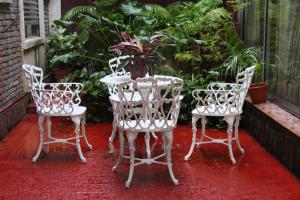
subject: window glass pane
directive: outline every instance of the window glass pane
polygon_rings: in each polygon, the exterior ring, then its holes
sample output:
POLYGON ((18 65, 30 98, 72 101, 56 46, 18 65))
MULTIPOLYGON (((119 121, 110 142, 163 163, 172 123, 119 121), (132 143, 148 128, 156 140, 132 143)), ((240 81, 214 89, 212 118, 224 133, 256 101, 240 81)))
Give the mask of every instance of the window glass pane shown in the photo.
POLYGON ((264 22, 265 10, 264 8, 265 4, 265 0, 247 0, 246 2, 250 4, 247 7, 244 12, 243 35, 243 39, 245 42, 247 46, 253 46, 262 48, 263 46, 264 32, 264 22))
POLYGON ((24 10, 24 15, 25 33, 25 37, 29 37, 38 36, 40 35, 39 30, 39 9, 38 0, 23 0, 24 10))
POLYGON ((266 54, 266 63, 275 65, 273 68, 269 67, 267 73, 267 79, 270 84, 269 90, 271 99, 291 112, 297 115, 300 115, 300 42, 300 0, 269 0, 268 5, 267 37, 266 54))

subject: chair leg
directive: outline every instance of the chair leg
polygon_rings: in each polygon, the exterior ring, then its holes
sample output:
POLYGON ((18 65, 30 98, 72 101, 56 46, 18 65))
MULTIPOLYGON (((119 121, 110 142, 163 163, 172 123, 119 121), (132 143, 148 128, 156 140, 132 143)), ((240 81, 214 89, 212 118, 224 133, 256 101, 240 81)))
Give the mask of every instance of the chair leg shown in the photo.
POLYGON ((192 141, 189 152, 188 153, 185 157, 185 160, 188 160, 190 157, 194 149, 196 142, 197 133, 197 129, 196 124, 199 118, 198 116, 193 116, 192 119, 192 128, 193 130, 192 141))
POLYGON ((165 146, 166 156, 167 164, 169 173, 172 180, 174 184, 174 185, 178 185, 179 182, 178 181, 175 177, 173 172, 171 158, 171 152, 173 140, 173 131, 166 131, 163 133, 165 146))
POLYGON ((150 142, 150 133, 148 130, 145 134, 145 143, 146 147, 147 159, 151 159, 151 155, 150 142))
POLYGON ((46 116, 47 129, 48 137, 49 138, 51 138, 52 137, 51 128, 52 123, 51 122, 50 116, 46 116))
POLYGON ((85 123, 86 125, 86 118, 85 113, 82 117, 81 125, 82 129, 82 134, 84 137, 85 142, 89 149, 91 150, 92 148, 92 146, 88 141, 86 134, 85 123))
POLYGON ((201 125, 202 125, 201 129, 201 133, 200 142, 197 147, 201 148, 200 147, 202 141, 203 142, 205 134, 206 128, 206 121, 207 123, 205 116, 204 116, 202 117, 201 118, 201 125))
POLYGON ((155 133, 156 132, 151 132, 152 137, 156 140, 158 140, 158 138, 155 133))
POLYGON ((115 136, 115 135, 117 131, 116 122, 115 118, 113 121, 112 128, 112 132, 110 137, 109 138, 109 153, 113 153, 115 152, 115 148, 113 144, 113 143, 115 136))
MULTIPOLYGON (((53 139, 52 134, 51 128, 52 124, 51 121, 51 117, 50 116, 46 116, 47 131, 48 140, 49 138, 52 139, 53 139)), ((44 147, 44 150, 47 152, 49 152, 49 145, 49 144, 45 146, 47 147, 44 147)))
POLYGON ((135 162, 134 164, 135 156, 135 147, 134 143, 137 136, 138 132, 131 132, 130 131, 126 132, 126 133, 129 145, 130 155, 130 166, 129 175, 125 185, 128 189, 129 188, 131 183, 134 170, 134 166, 135 162))
POLYGON ((236 161, 233 154, 232 145, 232 139, 233 125, 235 118, 235 116, 228 116, 224 117, 224 119, 227 123, 228 125, 227 131, 228 137, 228 148, 230 157, 232 164, 236 164, 236 161))
POLYGON ((123 135, 124 131, 122 130, 117 131, 119 132, 119 138, 120 146, 120 150, 119 154, 118 159, 115 165, 113 166, 112 171, 115 171, 116 170, 118 166, 121 162, 123 158, 124 152, 124 133, 123 135))
POLYGON ((32 162, 36 162, 42 150, 44 141, 44 132, 43 123, 45 119, 45 116, 43 115, 39 115, 38 118, 38 122, 40 137, 39 145, 36 155, 33 157, 32 162))
POLYGON ((238 115, 237 117, 236 115, 235 122, 235 126, 234 124, 235 128, 234 126, 235 130, 235 136, 237 145, 241 154, 244 154, 244 149, 241 147, 238 135, 238 130, 240 118, 240 115, 238 115))
POLYGON ((83 155, 80 144, 80 128, 81 116, 72 116, 71 118, 72 120, 75 124, 75 128, 76 140, 76 144, 78 152, 79 155, 82 162, 82 163, 86 163, 86 159, 85 158, 83 155))

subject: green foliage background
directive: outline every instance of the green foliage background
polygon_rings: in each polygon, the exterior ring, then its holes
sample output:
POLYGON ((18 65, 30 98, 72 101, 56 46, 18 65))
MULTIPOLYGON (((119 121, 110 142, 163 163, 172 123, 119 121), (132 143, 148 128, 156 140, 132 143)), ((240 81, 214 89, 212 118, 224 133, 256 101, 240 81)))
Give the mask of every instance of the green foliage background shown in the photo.
MULTIPOLYGON (((225 9, 222 0, 200 0, 196 3, 188 2, 176 2, 166 7, 153 4, 141 4, 136 1, 126 0, 96 0, 93 6, 78 6, 68 11, 62 19, 54 22, 57 32, 49 38, 49 58, 51 66, 57 66, 63 64, 75 69, 64 81, 78 81, 84 83, 83 101, 88 107, 88 120, 96 122, 103 120, 109 120, 111 114, 106 86, 100 82, 100 78, 109 73, 108 60, 115 56, 108 52, 108 47, 121 42, 120 32, 124 31, 131 35, 138 35, 141 39, 148 38, 154 34, 159 35, 165 47, 158 52, 163 59, 162 66, 150 70, 153 75, 155 73, 178 76, 184 79, 184 99, 181 106, 180 122, 190 122, 190 114, 194 103, 190 92, 197 88, 205 88, 209 82, 218 80, 221 63, 228 57, 229 48, 240 42, 235 32, 232 22, 233 14, 225 9), (77 31, 65 33, 65 29, 71 26, 77 31), (68 51, 64 51, 65 45, 73 47, 68 51), (64 44, 57 44, 58 36, 64 44)), ((242 4, 232 1, 231 5, 234 11, 243 8, 242 4)))

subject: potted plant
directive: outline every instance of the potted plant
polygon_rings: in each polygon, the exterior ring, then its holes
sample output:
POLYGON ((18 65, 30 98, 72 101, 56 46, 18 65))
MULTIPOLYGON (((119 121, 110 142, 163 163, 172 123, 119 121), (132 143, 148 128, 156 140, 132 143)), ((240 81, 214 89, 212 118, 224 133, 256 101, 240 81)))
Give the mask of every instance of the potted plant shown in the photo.
POLYGON ((121 35, 125 42, 121 42, 117 45, 111 46, 108 51, 114 51, 119 55, 123 54, 124 55, 130 55, 130 57, 121 64, 120 67, 126 67, 130 71, 131 77, 134 81, 137 78, 144 77, 148 72, 150 67, 154 66, 159 65, 160 61, 160 57, 157 53, 157 49, 161 44, 160 40, 154 36, 149 38, 144 38, 143 43, 139 37, 135 36, 134 39, 132 38, 124 32, 121 32, 121 35))
POLYGON ((74 54, 73 52, 78 48, 77 40, 77 36, 78 37, 76 33, 69 34, 65 34, 66 29, 58 25, 54 24, 53 23, 53 28, 54 32, 47 38, 47 42, 48 46, 47 56, 49 63, 49 68, 51 71, 54 77, 55 81, 58 81, 62 79, 67 75, 73 70, 73 65, 76 61, 75 56, 70 56, 74 54))
POLYGON ((253 79, 255 83, 252 83, 249 88, 249 95, 253 104, 257 104, 266 102, 267 99, 268 83, 264 81, 261 81, 261 73, 262 67, 261 69, 261 64, 257 63, 256 65, 254 77, 253 79))
POLYGON ((267 98, 268 84, 267 82, 262 81, 262 63, 259 62, 261 53, 258 49, 254 47, 244 48, 241 43, 239 43, 233 47, 229 47, 229 54, 230 54, 224 62, 221 67, 221 72, 227 77, 228 75, 234 78, 236 74, 242 71, 248 67, 255 65, 256 67, 253 79, 252 78, 252 83, 249 88, 249 95, 251 99, 252 103, 257 104, 265 102, 267 98))

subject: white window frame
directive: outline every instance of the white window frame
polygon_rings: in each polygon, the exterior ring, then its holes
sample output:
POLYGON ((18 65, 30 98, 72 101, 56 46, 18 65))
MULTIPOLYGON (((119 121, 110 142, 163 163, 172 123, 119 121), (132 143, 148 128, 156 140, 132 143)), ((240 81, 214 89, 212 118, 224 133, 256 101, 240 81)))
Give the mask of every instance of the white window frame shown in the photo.
POLYGON ((0 3, 12 3, 12 0, 0 0, 0 3))
POLYGON ((45 32, 44 13, 44 1, 42 0, 38 0, 39 8, 39 28, 40 36, 38 36, 27 38, 25 37, 25 33, 24 14, 24 4, 23 0, 19 0, 20 19, 21 41, 22 39, 22 49, 25 50, 33 47, 38 46, 45 43, 45 32))

